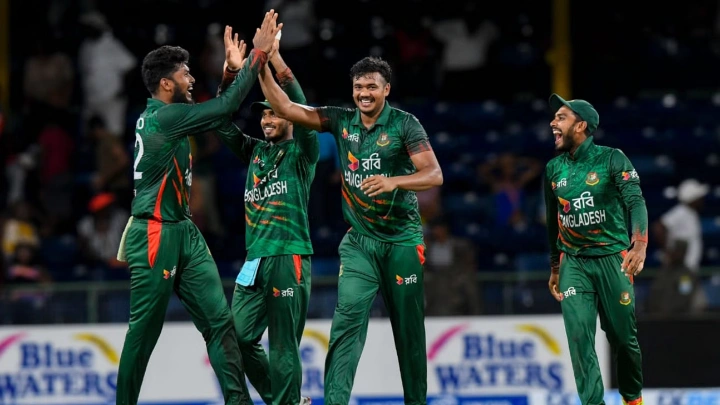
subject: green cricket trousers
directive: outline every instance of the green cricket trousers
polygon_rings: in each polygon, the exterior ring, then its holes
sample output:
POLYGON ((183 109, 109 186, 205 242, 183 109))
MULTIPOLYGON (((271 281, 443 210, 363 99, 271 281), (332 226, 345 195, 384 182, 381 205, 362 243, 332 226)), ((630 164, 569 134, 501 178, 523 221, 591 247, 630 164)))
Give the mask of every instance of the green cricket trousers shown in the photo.
POLYGON ((350 230, 343 239, 339 247, 341 265, 338 286, 338 300, 332 323, 329 348, 325 366, 325 405, 345 405, 349 403, 355 375, 367 334, 370 309, 379 289, 389 313, 399 364, 405 404, 426 404, 427 381, 426 340, 424 322, 424 296, 423 279, 424 245, 405 246, 381 242, 350 230))
POLYGON ((243 366, 247 373, 248 378, 266 404, 281 405, 296 405, 300 402, 302 379, 302 366, 299 348, 307 315, 311 285, 311 261, 308 255, 281 255, 261 258, 254 284, 248 287, 236 284, 233 297, 232 309, 238 342, 243 358, 243 366), (269 342, 269 360, 260 341, 267 327, 269 342))
POLYGON ((583 405, 604 405, 604 388, 595 348, 595 337, 598 313, 600 317, 601 327, 606 333, 614 357, 617 361, 617 371, 619 391, 624 400, 629 403, 641 397, 643 380, 641 351, 637 339, 633 282, 632 278, 626 277, 621 267, 625 252, 597 257, 577 256, 562 254, 560 261, 560 289, 564 294, 561 306, 577 389, 583 405))
POLYGON ((191 316, 193 322, 204 338, 211 365, 219 381, 226 404, 251 404, 242 366, 241 354, 238 347, 230 311, 216 266, 203 237, 197 227, 189 220, 174 223, 134 219, 127 231, 125 250, 131 274, 130 309, 130 321, 121 356, 118 374, 116 405, 136 405, 147 365, 162 329, 169 300, 173 289, 191 316))

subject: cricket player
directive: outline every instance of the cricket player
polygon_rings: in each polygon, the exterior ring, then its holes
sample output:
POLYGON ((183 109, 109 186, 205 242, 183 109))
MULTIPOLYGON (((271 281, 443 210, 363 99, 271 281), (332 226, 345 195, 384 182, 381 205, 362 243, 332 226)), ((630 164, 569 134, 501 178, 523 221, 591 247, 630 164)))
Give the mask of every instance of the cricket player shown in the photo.
MULTIPOLYGON (((285 405, 310 404, 309 398, 301 398, 302 370, 299 348, 305 324, 309 302, 311 275, 310 256, 313 252, 310 238, 307 212, 310 188, 319 156, 318 133, 275 116, 271 104, 265 101, 252 104, 252 110, 261 116, 260 123, 265 137, 264 141, 242 134, 235 126, 236 133, 219 132, 220 138, 241 160, 249 165, 245 191, 246 244, 247 254, 246 261, 237 278, 232 304, 236 333, 248 378, 266 404, 285 405), (260 341, 267 327, 269 335, 269 360, 260 341)), ((292 101, 306 103, 302 89, 279 53, 275 50, 270 58, 280 84, 292 101)))
POLYGON ((604 389, 595 349, 595 334, 598 314, 612 349, 617 356, 617 370, 619 390, 625 404, 634 405, 642 404, 642 371, 641 353, 637 338, 633 284, 633 278, 642 271, 646 255, 648 222, 646 205, 640 189, 640 179, 628 158, 618 149, 595 145, 592 136, 599 124, 599 115, 592 105, 583 100, 565 100, 554 93, 550 98, 550 106, 555 115, 550 125, 554 135, 556 151, 564 152, 547 163, 545 178, 545 195, 548 235, 551 251, 551 273, 549 285, 552 294, 561 304, 576 384, 583 405, 604 405, 604 389))
POLYGON ((426 404, 427 375, 423 280, 424 243, 416 193, 443 184, 442 172, 423 127, 413 115, 390 106, 385 99, 390 94, 391 69, 387 62, 377 58, 366 57, 355 64, 350 71, 356 108, 323 107, 315 108, 292 102, 272 78, 267 67, 260 75, 261 86, 276 115, 308 128, 333 133, 337 143, 343 168, 342 195, 344 217, 351 226, 339 247, 341 263, 338 288, 338 301, 333 319, 325 373, 325 403, 331 405, 345 405, 349 403, 355 374, 367 334, 369 311, 379 289, 389 311, 400 368, 406 404, 426 404))
MULTIPOLYGON (((230 114, 237 110, 263 67, 272 48, 275 36, 281 27, 276 24, 277 14, 270 10, 253 38, 255 48, 234 81, 220 97, 194 105, 191 93, 194 81, 187 66, 189 53, 180 47, 164 46, 149 53, 144 59, 142 69, 143 80, 152 97, 137 122, 134 165, 135 196, 132 203, 132 213, 118 253, 118 258, 127 262, 131 271, 130 320, 119 365, 116 404, 121 405, 137 405, 142 382, 150 356, 161 332, 170 295, 174 290, 190 314, 195 325, 205 339, 211 364, 218 378, 226 404, 251 404, 246 385, 232 320, 216 265, 200 232, 190 219, 189 198, 192 181, 192 161, 188 136, 228 125, 230 114)), ((226 46, 233 29, 226 27, 225 36, 226 46)))

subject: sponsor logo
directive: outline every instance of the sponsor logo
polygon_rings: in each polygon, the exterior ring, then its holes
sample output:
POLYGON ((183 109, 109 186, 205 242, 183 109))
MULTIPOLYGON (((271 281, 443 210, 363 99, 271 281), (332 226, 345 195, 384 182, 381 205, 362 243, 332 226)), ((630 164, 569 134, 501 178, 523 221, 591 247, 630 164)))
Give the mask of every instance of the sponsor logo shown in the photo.
POLYGON ((163 271, 163 278, 167 280, 168 279, 175 276, 176 274, 176 266, 173 266, 172 270, 169 271, 165 269, 163 271))

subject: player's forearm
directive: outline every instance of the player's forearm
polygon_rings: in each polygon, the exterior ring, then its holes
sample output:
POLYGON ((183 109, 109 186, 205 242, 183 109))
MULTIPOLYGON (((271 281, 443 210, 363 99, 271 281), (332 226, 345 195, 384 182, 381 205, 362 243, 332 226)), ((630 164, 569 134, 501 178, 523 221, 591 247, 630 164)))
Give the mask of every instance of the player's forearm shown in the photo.
POLYGON ((272 105, 274 114, 279 117, 286 119, 288 112, 292 107, 292 101, 289 97, 275 81, 269 68, 265 68, 263 74, 260 75, 259 80, 263 93, 270 104, 272 105))
POLYGON ((270 62, 275 70, 278 74, 278 75, 288 69, 290 68, 288 66, 282 58, 280 54, 280 52, 276 52, 272 58, 271 57, 270 62))
POLYGON ((276 82, 273 77, 268 66, 263 74, 260 75, 260 83, 263 93, 268 101, 272 105, 274 113, 277 117, 285 119, 313 130, 320 131, 322 128, 322 123, 319 115, 316 109, 302 104, 293 102, 290 98, 276 82))
POLYGON ((281 87, 291 101, 300 104, 306 104, 307 101, 303 91, 297 80, 290 69, 287 65, 282 71, 276 68, 277 72, 276 77, 281 87))
POLYGON ((633 196, 630 201, 626 201, 630 218, 631 234, 631 242, 635 243, 637 241, 648 243, 648 217, 647 208, 643 196, 633 196))
POLYGON ((241 70, 234 71, 227 67, 223 73, 222 79, 217 91, 216 96, 218 96, 227 90, 227 89, 233 82, 241 70))
POLYGON ((258 49, 253 49, 241 69, 232 83, 227 90, 219 96, 223 101, 220 113, 224 115, 229 115, 236 111, 251 89, 258 76, 261 69, 264 69, 268 57, 266 53, 258 49))
POLYGON ((434 166, 421 169, 411 175, 392 177, 393 181, 397 188, 412 191, 424 191, 443 184, 443 177, 442 172, 439 166, 434 166))

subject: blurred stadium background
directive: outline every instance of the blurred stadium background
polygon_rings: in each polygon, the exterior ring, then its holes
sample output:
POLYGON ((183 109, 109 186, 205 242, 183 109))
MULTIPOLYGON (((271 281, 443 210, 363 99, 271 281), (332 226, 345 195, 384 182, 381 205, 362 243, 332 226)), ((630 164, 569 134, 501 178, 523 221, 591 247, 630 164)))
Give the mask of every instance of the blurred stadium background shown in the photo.
MULTIPOLYGON (((214 96, 224 58, 220 28, 229 23, 249 42, 265 10, 275 7, 285 25, 280 51, 302 85, 311 105, 352 105, 349 66, 366 55, 381 56, 394 67, 390 104, 415 114, 427 131, 444 172, 444 186, 418 195, 427 235, 427 312, 431 322, 469 321, 479 332, 513 336, 512 326, 492 328, 512 320, 555 326, 560 307, 547 292, 548 259, 541 180, 544 165, 554 155, 547 98, 553 92, 590 101, 601 114, 597 142, 624 150, 640 174, 652 229, 645 272, 636 281, 636 303, 648 388, 673 388, 655 403, 709 404, 720 400, 718 391, 693 391, 689 388, 720 388, 720 141, 720 90, 716 76, 720 65, 720 2, 695 0, 663 7, 647 2, 544 0, 507 2, 396 0, 277 0, 257 1, 205 0, 0 0, 0 155, 4 169, 0 182, 0 255, 0 342, 28 330, 39 341, 67 338, 56 334, 64 330, 100 331, 108 323, 124 332, 128 316, 128 270, 113 259, 129 211, 135 122, 148 96, 138 71, 145 53, 162 44, 180 45, 189 50, 197 102, 214 96), (671 245, 661 243, 668 237, 687 243, 679 258, 671 245), (666 216, 679 205, 694 208, 666 216)), ((243 194, 246 169, 211 133, 193 137, 192 215, 210 245, 229 294, 244 258, 243 194)), ((340 214, 339 169, 332 136, 321 133, 321 158, 311 196, 310 220, 315 251, 310 316, 323 331, 335 308, 339 242, 346 229, 340 214)), ((548 388, 507 384, 437 389, 443 394, 462 396, 482 389, 543 395, 548 388)), ((260 137, 259 117, 250 114, 249 103, 263 98, 257 84, 234 119, 245 132, 260 137)), ((4 361, 0 344, 0 404, 11 402, 7 381, 19 364, 4 361)), ((182 305, 174 297, 167 314, 167 321, 189 322, 182 305)), ((73 403, 41 394, 33 399, 14 397, 18 404, 73 403)), ((573 403, 527 396, 523 403, 573 403)), ((380 299, 370 316, 385 317, 380 299)), ((615 386, 606 355, 609 394, 615 386)), ((117 351, 122 346, 122 333, 113 337, 117 351)), ((360 392, 373 383, 358 381, 360 392)))

